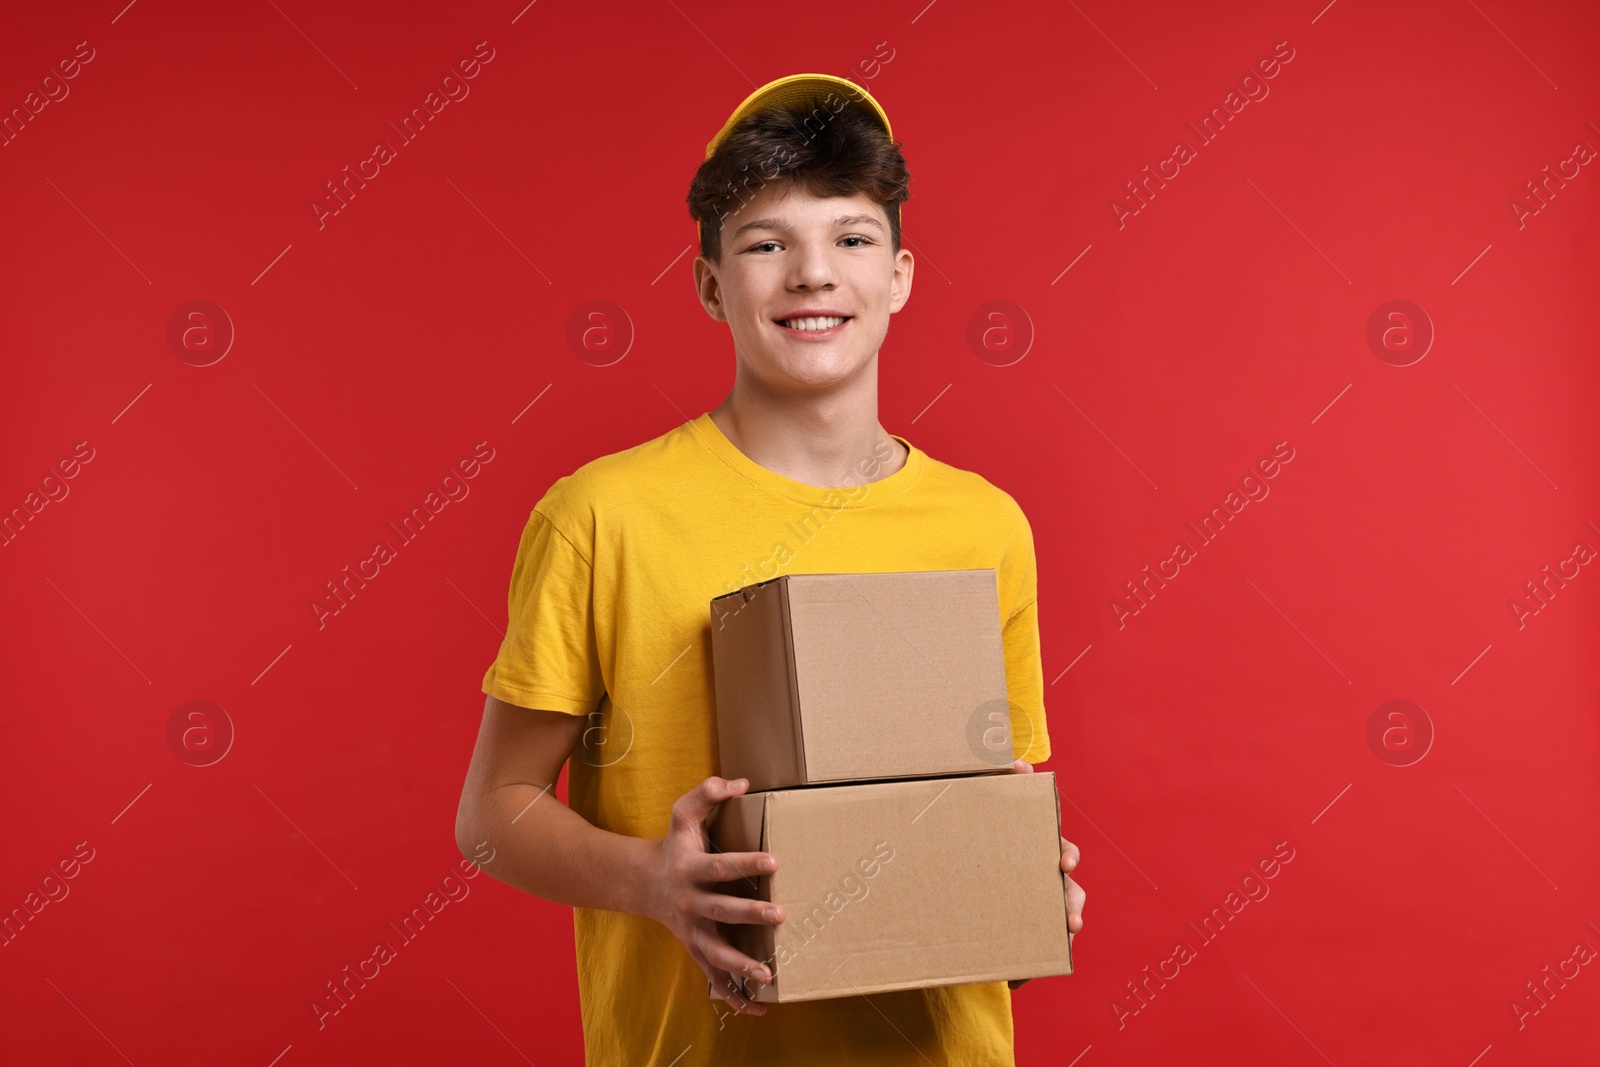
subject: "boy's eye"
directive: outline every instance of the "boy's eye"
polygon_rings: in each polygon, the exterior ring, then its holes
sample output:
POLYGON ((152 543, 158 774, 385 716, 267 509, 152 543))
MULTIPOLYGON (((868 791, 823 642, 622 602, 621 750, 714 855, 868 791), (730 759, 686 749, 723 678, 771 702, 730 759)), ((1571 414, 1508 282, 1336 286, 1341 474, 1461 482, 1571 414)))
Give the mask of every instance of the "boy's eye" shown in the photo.
MULTIPOLYGON (((776 241, 768 240, 751 247, 749 251, 759 251, 770 245, 777 245, 776 241)), ((869 239, 858 235, 852 235, 841 239, 841 241, 853 241, 866 243, 870 243, 869 239)), ((861 245, 852 245, 848 247, 861 247, 861 245)))

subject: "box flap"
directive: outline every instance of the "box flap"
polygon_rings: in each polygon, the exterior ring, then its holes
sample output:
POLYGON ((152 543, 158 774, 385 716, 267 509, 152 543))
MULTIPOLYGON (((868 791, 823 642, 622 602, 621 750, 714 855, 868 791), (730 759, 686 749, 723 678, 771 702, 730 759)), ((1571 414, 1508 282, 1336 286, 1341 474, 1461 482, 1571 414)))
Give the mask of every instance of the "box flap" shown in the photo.
MULTIPOLYGON (((723 802, 708 823, 708 835, 713 850, 719 852, 742 852, 767 851, 768 799, 772 793, 747 793, 723 802)), ((775 931, 771 925, 735 923, 718 926, 733 947, 773 968, 775 980, 777 969, 773 964, 775 931)), ((772 900, 771 875, 757 875, 719 884, 715 887, 718 892, 747 899, 772 900)))
POLYGON ((793 643, 790 629, 785 576, 711 599, 711 636, 720 775, 730 778, 748 777, 753 791, 804 779, 804 766, 800 748, 800 722, 794 703, 793 643))
POLYGON ((789 781, 809 781, 804 738, 804 708, 800 700, 795 651, 789 576, 782 576, 777 584, 781 597, 777 610, 782 626, 782 639, 784 650, 784 677, 777 683, 785 688, 784 706, 789 710, 791 727, 789 781))
MULTIPOLYGON (((1062 828, 1060 805, 1061 796, 1056 778, 1056 772, 1042 772, 1050 778, 1052 786, 1052 796, 1055 806, 1057 834, 1058 838, 1064 839, 1064 832, 1062 828)), ((1066 974, 1073 974, 1073 964, 1071 954, 1070 920, 1068 920, 1069 935, 1067 939, 1066 958, 1066 974)), ((1066 884, 1067 874, 1062 871, 1063 912, 1066 913, 1066 884)))

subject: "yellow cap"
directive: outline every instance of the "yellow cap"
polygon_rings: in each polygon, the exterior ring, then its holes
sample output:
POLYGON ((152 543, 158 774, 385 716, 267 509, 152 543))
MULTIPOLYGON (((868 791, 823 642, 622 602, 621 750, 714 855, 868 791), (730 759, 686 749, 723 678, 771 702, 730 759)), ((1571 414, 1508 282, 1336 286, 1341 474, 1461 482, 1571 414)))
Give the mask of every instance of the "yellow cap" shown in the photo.
POLYGON ((803 73, 779 78, 755 90, 737 107, 723 126, 707 145, 705 158, 709 159, 739 121, 764 108, 807 103, 813 96, 833 93, 846 96, 849 102, 864 107, 883 127, 886 134, 893 137, 887 113, 863 87, 845 78, 820 73, 803 73))
POLYGON ((886 112, 864 87, 848 79, 822 73, 801 73, 778 78, 757 89, 744 99, 707 145, 706 156, 708 161, 741 120, 765 108, 809 103, 816 96, 826 97, 830 93, 844 97, 847 103, 867 113, 880 123, 886 135, 892 137, 892 129, 886 112))

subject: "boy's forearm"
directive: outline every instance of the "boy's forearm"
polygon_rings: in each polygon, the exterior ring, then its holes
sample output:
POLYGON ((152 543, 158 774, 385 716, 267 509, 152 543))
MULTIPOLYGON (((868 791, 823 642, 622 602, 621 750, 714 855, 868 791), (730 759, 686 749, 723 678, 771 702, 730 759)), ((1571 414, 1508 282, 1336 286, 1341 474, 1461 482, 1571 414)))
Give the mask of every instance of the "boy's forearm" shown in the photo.
POLYGON ((494 850, 494 860, 483 869, 502 882, 536 896, 570 906, 646 914, 645 890, 648 865, 660 842, 619 834, 596 827, 555 797, 550 789, 528 784, 505 785, 478 798, 471 818, 468 847, 486 840, 494 850))

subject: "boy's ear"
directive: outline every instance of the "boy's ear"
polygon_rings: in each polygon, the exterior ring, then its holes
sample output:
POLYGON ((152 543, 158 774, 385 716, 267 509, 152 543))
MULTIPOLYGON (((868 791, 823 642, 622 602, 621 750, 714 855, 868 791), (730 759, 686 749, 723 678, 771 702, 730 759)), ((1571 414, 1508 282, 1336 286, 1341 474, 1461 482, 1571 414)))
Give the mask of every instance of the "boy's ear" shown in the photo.
POLYGON ((895 256, 895 266, 893 284, 895 291, 891 296, 890 313, 898 312, 910 298, 914 273, 914 256, 908 249, 902 248, 895 256))
POLYGON ((713 320, 720 322, 726 322, 726 313, 723 307, 720 292, 720 284, 714 264, 702 254, 696 256, 692 264, 696 293, 703 307, 713 320))

